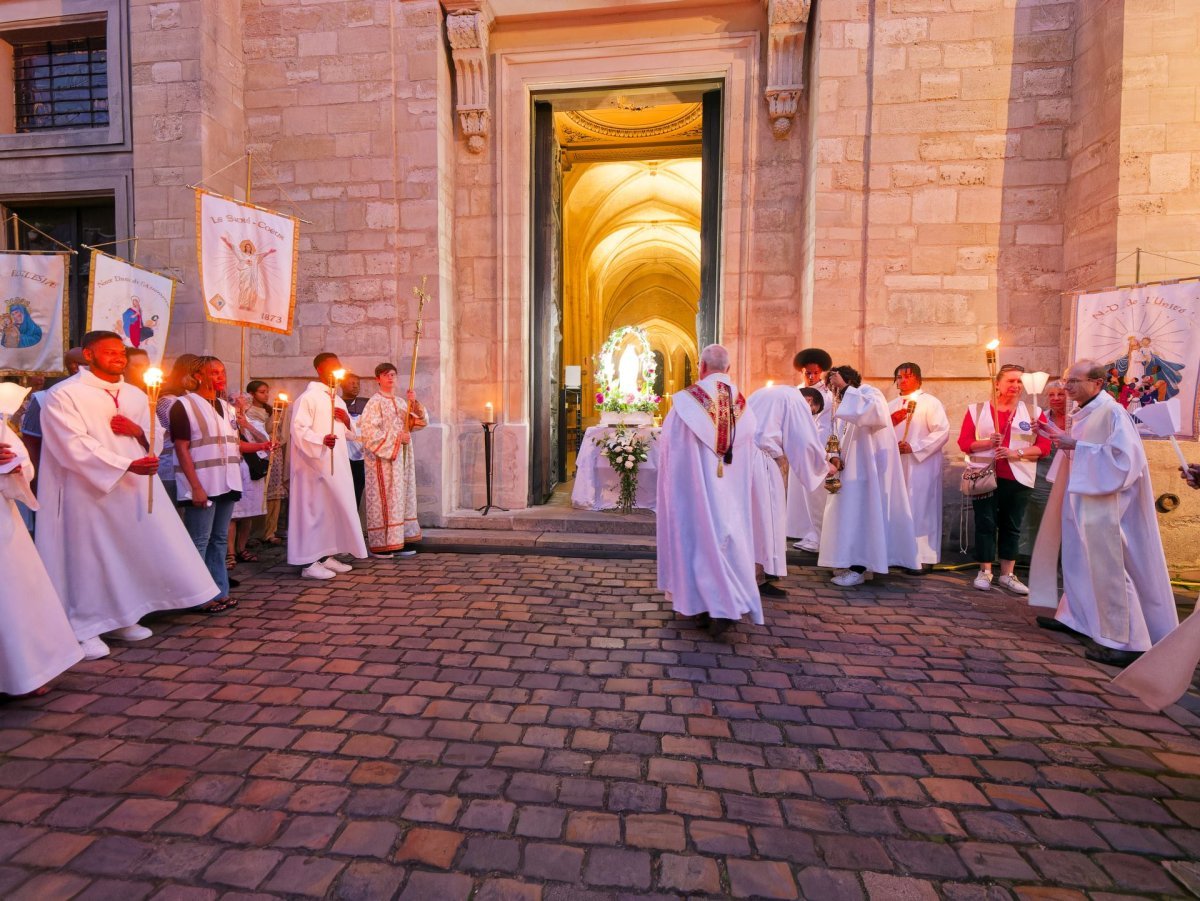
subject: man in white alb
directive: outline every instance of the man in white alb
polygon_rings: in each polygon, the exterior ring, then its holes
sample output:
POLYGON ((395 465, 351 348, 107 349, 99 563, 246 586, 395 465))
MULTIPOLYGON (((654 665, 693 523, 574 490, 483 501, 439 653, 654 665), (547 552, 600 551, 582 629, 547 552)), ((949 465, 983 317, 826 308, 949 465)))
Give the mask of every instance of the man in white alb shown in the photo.
MULTIPOLYGON (((792 545, 797 549, 812 553, 819 552, 821 530, 828 496, 822 485, 810 491, 804 491, 802 484, 789 476, 787 498, 787 534, 800 539, 792 545)), ((820 392, 822 400, 821 411, 814 416, 818 439, 823 447, 829 438, 833 397, 825 381, 825 375, 832 366, 832 359, 829 353, 820 348, 806 348, 796 354, 793 361, 794 368, 799 375, 800 388, 807 388, 820 392)))
POLYGON ((773 584, 774 579, 786 575, 787 529, 787 501, 785 497, 783 475, 779 461, 786 460, 791 484, 799 491, 809 493, 820 488, 831 469, 826 459, 824 442, 820 441, 809 402, 802 393, 789 385, 763 387, 749 396, 748 405, 755 418, 752 510, 755 542, 755 562, 764 569, 765 581, 759 586, 762 596, 783 596, 787 592, 773 584))
POLYGON ((150 612, 197 607, 217 595, 217 589, 157 475, 158 459, 147 438, 150 413, 146 395, 121 378, 127 361, 121 337, 109 331, 85 334, 82 345, 87 368, 46 394, 41 419, 43 445, 39 478, 36 545, 87 659, 102 657, 110 651, 100 636, 108 634, 120 640, 137 641, 153 634, 137 622, 150 612), (154 494, 153 512, 148 512, 148 491, 154 494))
POLYGON ((943 403, 924 391, 922 373, 918 363, 906 362, 895 368, 894 379, 900 396, 890 401, 889 408, 909 497, 918 551, 918 561, 922 565, 939 563, 942 543, 942 498, 945 461, 943 449, 950 437, 950 427, 943 403))
POLYGON ((716 638, 747 614, 755 624, 763 623, 761 599, 756 585, 751 507, 754 418, 728 374, 730 363, 728 351, 720 345, 709 345, 700 353, 700 381, 671 397, 673 403, 659 439, 659 474, 656 511, 658 587, 665 592, 676 612, 693 618, 716 638))
POLYGON ((1084 635, 1087 658, 1114 666, 1127 666, 1179 624, 1158 526, 1150 475, 1142 441, 1130 416, 1105 389, 1107 369, 1095 361, 1081 360, 1066 371, 1065 386, 1069 397, 1080 406, 1072 417, 1069 433, 1043 420, 1036 429, 1059 443, 1060 450, 1050 474, 1054 484, 1037 538, 1031 566, 1030 604, 1057 608, 1054 618, 1038 617, 1040 627, 1084 635), (1061 545, 1063 592, 1059 597, 1056 565, 1061 545))
POLYGON ((829 498, 817 565, 834 569, 833 583, 844 588, 864 584, 867 572, 886 573, 891 565, 911 569, 918 568, 911 510, 885 399, 880 390, 862 383, 860 374, 850 366, 837 366, 829 371, 829 383, 835 394, 836 407, 832 419, 832 430, 840 443, 841 488, 829 498))
POLYGON ((334 555, 349 554, 361 560, 367 557, 347 450, 347 441, 354 433, 345 402, 332 391, 333 373, 342 367, 335 353, 321 353, 313 360, 318 380, 309 383, 292 408, 287 560, 289 564, 303 566, 301 577, 326 580, 353 569, 334 555))

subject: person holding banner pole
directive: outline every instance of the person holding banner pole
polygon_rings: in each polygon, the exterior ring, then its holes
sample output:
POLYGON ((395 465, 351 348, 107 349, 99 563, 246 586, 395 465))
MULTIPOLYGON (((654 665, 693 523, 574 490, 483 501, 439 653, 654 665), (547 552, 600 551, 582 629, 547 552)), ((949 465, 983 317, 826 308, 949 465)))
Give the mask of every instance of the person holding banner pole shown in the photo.
POLYGON ((1179 624, 1154 506, 1154 494, 1144 447, 1133 421, 1104 388, 1108 377, 1105 365, 1082 359, 1065 372, 1064 383, 1069 397, 1080 406, 1073 416, 1069 432, 1042 420, 1037 432, 1058 442, 1061 453, 1052 475, 1054 484, 1034 550, 1030 580, 1030 604, 1057 609, 1053 617, 1038 617, 1039 627, 1083 636, 1088 659, 1115 666, 1126 667, 1179 624), (1058 592, 1057 563, 1061 546, 1063 591, 1058 592))
POLYGON ((342 372, 337 354, 322 352, 313 360, 318 379, 310 383, 293 405, 290 430, 290 472, 287 560, 289 564, 302 566, 302 578, 328 580, 353 569, 336 558, 340 554, 349 554, 360 559, 368 557, 357 507, 346 440, 355 434, 345 403, 331 387, 336 385, 334 374, 342 372))

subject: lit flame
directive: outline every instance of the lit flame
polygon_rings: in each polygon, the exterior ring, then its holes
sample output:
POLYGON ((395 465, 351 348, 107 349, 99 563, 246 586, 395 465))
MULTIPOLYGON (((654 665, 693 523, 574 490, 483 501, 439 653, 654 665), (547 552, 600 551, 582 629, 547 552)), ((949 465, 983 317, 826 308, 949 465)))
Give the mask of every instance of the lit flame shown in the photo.
POLYGON ((986 350, 990 351, 994 351, 1000 346, 1000 342, 998 339, 994 339, 986 345, 986 350))
POLYGON ((276 397, 280 403, 288 403, 288 395, 285 393, 281 393, 276 397))
POLYGON ((333 371, 332 376, 333 381, 342 381, 346 374, 346 370, 342 369, 338 369, 333 371))
POLYGON ((768 380, 766 384, 766 387, 771 388, 769 387, 773 387, 774 383, 773 380, 768 380))
POLYGON ((148 387, 157 387, 161 385, 164 374, 162 370, 155 367, 151 367, 144 372, 143 377, 143 383, 148 387))

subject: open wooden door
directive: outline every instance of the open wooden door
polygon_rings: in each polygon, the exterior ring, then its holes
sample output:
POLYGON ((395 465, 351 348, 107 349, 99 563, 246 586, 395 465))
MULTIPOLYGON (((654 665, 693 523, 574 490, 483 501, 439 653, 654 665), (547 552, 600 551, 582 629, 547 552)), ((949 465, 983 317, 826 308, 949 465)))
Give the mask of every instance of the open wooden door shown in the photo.
POLYGON ((698 350, 719 341, 720 314, 720 261, 721 239, 722 173, 722 139, 723 103, 721 90, 717 89, 702 94, 701 248, 700 275, 701 292, 696 323, 698 350))
POLYGON ((560 386, 562 341, 562 168, 551 103, 534 101, 532 197, 532 300, 531 369, 533 376, 531 399, 531 466, 529 504, 545 504, 561 479, 565 478, 565 444, 561 439, 562 424, 560 386))

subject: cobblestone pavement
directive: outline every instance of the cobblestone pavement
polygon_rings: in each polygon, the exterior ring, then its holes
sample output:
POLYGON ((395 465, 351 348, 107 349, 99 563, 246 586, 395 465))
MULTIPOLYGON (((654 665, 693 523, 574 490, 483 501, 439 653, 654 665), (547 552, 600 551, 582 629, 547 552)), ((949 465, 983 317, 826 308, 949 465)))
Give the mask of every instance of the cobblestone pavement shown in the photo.
POLYGON ((653 586, 653 563, 561 558, 427 554, 408 561, 374 561, 332 584, 300 581, 283 566, 244 579, 238 614, 222 618, 176 617, 158 622, 156 637, 69 673, 47 698, 0 707, 0 897, 10 899, 329 897, 355 899, 584 899, 618 897, 1063 899, 1186 896, 1200 858, 1200 719, 1178 706, 1159 716, 1107 688, 1108 673, 1084 659, 1072 640, 1036 629, 1030 609, 998 592, 976 593, 957 575, 881 579, 853 592, 828 587, 812 569, 788 578, 789 600, 768 605, 767 627, 738 626, 729 643, 716 643, 675 618, 653 586))

